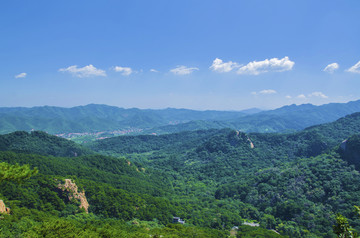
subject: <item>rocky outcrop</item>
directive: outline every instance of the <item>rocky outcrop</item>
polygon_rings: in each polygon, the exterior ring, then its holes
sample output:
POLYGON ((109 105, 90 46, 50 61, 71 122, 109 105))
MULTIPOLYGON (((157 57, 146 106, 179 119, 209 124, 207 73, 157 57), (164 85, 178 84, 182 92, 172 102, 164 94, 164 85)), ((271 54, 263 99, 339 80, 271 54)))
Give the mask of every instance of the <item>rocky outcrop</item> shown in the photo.
POLYGON ((342 159, 346 161, 350 164, 353 164, 357 170, 360 170, 360 135, 356 134, 344 141, 340 144, 338 152, 340 153, 342 159))
POLYGON ((60 184, 59 183, 58 188, 68 192, 68 198, 71 202, 74 199, 79 201, 80 203, 79 207, 82 208, 88 213, 89 204, 87 200, 85 195, 85 191, 79 192, 78 189, 77 185, 70 180, 72 179, 65 179, 65 184, 60 184))
POLYGON ((253 143, 250 139, 251 138, 246 139, 248 140, 250 147, 252 150, 254 148, 254 144, 253 143))
POLYGON ((347 140, 345 140, 340 144, 340 148, 344 151, 346 150, 346 146, 347 140))
POLYGON ((4 202, 2 201, 4 200, 0 200, 0 214, 10 214, 10 208, 6 207, 4 202))

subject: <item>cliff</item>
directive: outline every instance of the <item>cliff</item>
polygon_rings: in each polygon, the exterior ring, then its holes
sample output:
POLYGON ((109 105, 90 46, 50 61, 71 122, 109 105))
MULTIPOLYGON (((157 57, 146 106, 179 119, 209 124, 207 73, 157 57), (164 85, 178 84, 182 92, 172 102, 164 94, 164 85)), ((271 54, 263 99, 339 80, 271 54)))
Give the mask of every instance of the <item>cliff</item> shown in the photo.
POLYGON ((59 184, 58 187, 59 188, 63 190, 68 192, 68 198, 70 201, 74 200, 74 199, 79 201, 80 203, 79 207, 82 208, 88 213, 89 204, 87 200, 85 195, 85 191, 79 192, 78 189, 77 185, 70 180, 72 179, 65 179, 65 184, 59 184))
POLYGON ((0 214, 10 214, 10 208, 6 207, 4 202, 2 201, 4 200, 0 200, 0 214))

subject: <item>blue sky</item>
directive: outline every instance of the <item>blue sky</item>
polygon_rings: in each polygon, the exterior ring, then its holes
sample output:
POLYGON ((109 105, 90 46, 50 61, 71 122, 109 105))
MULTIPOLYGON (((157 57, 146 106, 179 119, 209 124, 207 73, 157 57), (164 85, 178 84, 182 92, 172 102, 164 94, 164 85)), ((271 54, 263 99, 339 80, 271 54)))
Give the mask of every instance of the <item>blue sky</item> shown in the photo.
POLYGON ((156 108, 172 107, 198 109, 239 110, 254 107, 268 109, 290 104, 342 102, 360 99, 360 4, 359 0, 339 1, 321 1, 299 0, 288 1, 249 0, 245 1, 235 0, 213 1, 209 0, 109 1, 30 1, 6 0, 0 3, 0 107, 53 105, 68 107, 92 103, 107 104, 121 107, 156 108))

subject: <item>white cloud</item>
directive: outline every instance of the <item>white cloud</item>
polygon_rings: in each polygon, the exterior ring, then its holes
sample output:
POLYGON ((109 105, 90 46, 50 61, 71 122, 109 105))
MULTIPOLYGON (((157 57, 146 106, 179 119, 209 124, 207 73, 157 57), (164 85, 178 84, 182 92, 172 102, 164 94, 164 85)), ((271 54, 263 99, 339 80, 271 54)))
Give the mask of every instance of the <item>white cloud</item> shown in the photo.
POLYGON ((322 70, 329 73, 332 73, 339 68, 339 64, 335 63, 332 63, 328 65, 322 70))
POLYGON ((325 99, 329 97, 327 96, 321 92, 314 92, 310 94, 307 96, 312 97, 319 97, 325 99))
POLYGON ((160 71, 154 69, 150 69, 150 72, 155 72, 156 73, 160 71))
POLYGON ((276 58, 268 59, 261 61, 255 61, 251 62, 246 65, 239 68, 237 72, 239 74, 245 74, 258 75, 262 73, 271 72, 279 72, 288 71, 292 69, 295 63, 288 58, 287 56, 281 59, 276 58))
POLYGON ((360 61, 358 62, 354 65, 345 71, 355 73, 360 73, 360 61))
POLYGON ((289 95, 285 96, 285 98, 289 99, 293 98, 289 95))
POLYGON ((278 93, 276 91, 271 89, 266 89, 268 90, 263 90, 258 93, 262 94, 273 94, 278 93))
POLYGON ((304 99, 307 97, 303 94, 301 94, 297 96, 297 98, 304 99))
POLYGON ((133 70, 129 67, 127 67, 115 66, 114 69, 116 72, 121 72, 122 75, 127 76, 128 76, 133 73, 133 70))
POLYGON ((176 68, 170 70, 170 72, 171 72, 177 75, 185 75, 190 74, 195 71, 200 69, 197 68, 195 67, 178 66, 176 68))
POLYGON ((264 94, 262 95, 267 94, 273 94, 278 93, 274 90, 270 89, 265 89, 267 90, 262 90, 258 92, 251 92, 252 95, 264 94))
POLYGON ((91 64, 78 69, 77 65, 70 66, 67 68, 63 68, 58 70, 61 72, 67 72, 73 75, 74 76, 81 78, 97 76, 106 76, 106 74, 104 70, 98 69, 92 65, 91 64))
POLYGON ((22 73, 21 73, 17 75, 15 75, 15 78, 25 78, 27 75, 28 74, 24 72, 22 73))
POLYGON ((213 61, 212 65, 209 68, 214 71, 221 72, 229 72, 235 68, 242 66, 238 64, 238 63, 230 61, 226 62, 223 62, 221 59, 217 58, 213 61))

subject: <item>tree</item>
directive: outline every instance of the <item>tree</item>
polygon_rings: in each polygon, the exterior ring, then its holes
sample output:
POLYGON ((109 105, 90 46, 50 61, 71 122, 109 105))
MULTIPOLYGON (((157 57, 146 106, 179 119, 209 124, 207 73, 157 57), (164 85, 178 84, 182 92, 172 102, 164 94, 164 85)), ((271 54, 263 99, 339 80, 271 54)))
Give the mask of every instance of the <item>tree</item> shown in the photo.
POLYGON ((29 165, 25 165, 21 166, 18 164, 15 165, 11 165, 5 162, 1 162, 3 163, 0 163, 0 183, 4 181, 13 181, 20 182, 29 178, 34 175, 38 172, 37 168, 31 169, 29 165))
POLYGON ((340 238, 353 238, 358 237, 357 233, 348 223, 347 219, 343 216, 341 214, 337 214, 336 217, 336 222, 337 224, 333 226, 333 230, 336 235, 340 238))

